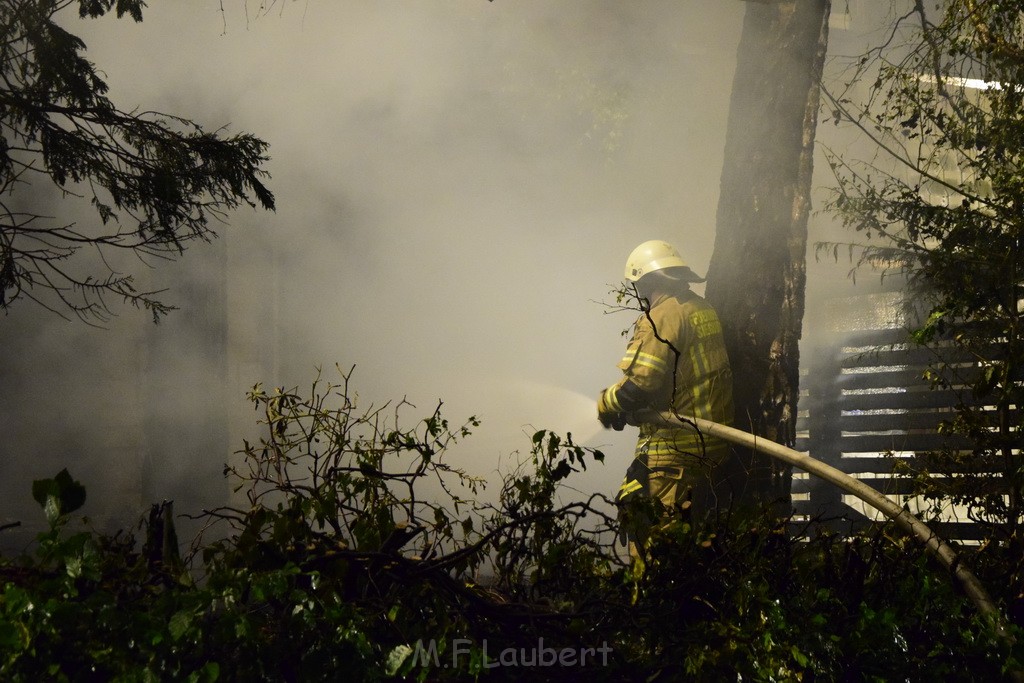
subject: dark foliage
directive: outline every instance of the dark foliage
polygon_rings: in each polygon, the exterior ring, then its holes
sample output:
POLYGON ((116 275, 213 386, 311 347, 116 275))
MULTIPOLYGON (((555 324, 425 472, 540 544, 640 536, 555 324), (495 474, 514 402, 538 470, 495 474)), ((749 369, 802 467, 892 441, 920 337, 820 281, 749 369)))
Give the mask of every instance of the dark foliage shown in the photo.
POLYGON ((155 319, 172 308, 158 298, 159 292, 138 291, 132 275, 116 271, 115 254, 122 251, 142 258, 174 258, 190 241, 215 237, 212 222, 223 221, 226 212, 243 204, 273 209, 274 197, 264 184, 267 143, 249 134, 225 136, 223 131, 208 132, 188 119, 147 111, 122 111, 107 97, 108 87, 95 66, 84 57, 85 43, 63 27, 70 7, 78 6, 81 17, 97 17, 112 11, 141 22, 144 1, 130 0, 2 0, 0 8, 0 309, 5 309, 24 296, 62 315, 70 314, 91 323, 102 322, 112 313, 108 300, 111 296, 150 311, 155 319), (87 225, 63 224, 45 215, 47 208, 34 206, 37 184, 48 180, 64 198, 77 197, 87 201, 96 215, 87 225))
MULTIPOLYGON (((913 300, 924 307, 907 340, 933 348, 936 359, 927 375, 934 385, 959 395, 957 409, 942 421, 941 431, 955 438, 949 447, 901 465, 899 471, 915 482, 915 493, 928 503, 936 517, 948 516, 953 506, 1009 555, 1021 556, 1024 491, 1020 408, 1024 399, 1024 261, 1024 174, 1022 170, 1024 143, 1024 22, 1018 2, 956 0, 933 7, 918 0, 892 28, 887 45, 858 59, 841 93, 830 96, 835 120, 855 124, 880 150, 871 164, 830 155, 838 183, 829 206, 863 239, 850 252, 859 251, 861 263, 906 276, 913 300), (858 97, 858 86, 872 84, 858 97)), ((1020 593, 1022 568, 1017 562, 1007 573, 1020 593)), ((835 254, 839 245, 823 245, 835 254)))
POLYGON ((467 680, 721 680, 847 680, 998 679, 1020 660, 920 553, 884 525, 856 538, 790 538, 776 519, 716 519, 699 528, 677 519, 664 525, 633 562, 620 557, 612 508, 601 496, 561 503, 566 479, 600 455, 549 432, 536 433, 530 458, 505 478, 495 505, 458 493, 475 490, 481 482, 446 464, 445 451, 476 422, 452 429, 437 409, 410 429, 398 425, 401 404, 357 411, 345 376, 339 387, 317 380, 308 399, 291 392, 253 390, 252 397, 266 417, 266 435, 229 470, 239 486, 240 505, 206 513, 221 538, 196 547, 204 560, 188 572, 168 541, 168 510, 154 507, 142 548, 126 533, 109 538, 71 530, 70 515, 82 500, 81 487, 66 472, 35 485, 50 524, 31 556, 0 563, 0 675, 6 680, 467 680), (426 499, 419 490, 433 482, 445 493, 426 499))

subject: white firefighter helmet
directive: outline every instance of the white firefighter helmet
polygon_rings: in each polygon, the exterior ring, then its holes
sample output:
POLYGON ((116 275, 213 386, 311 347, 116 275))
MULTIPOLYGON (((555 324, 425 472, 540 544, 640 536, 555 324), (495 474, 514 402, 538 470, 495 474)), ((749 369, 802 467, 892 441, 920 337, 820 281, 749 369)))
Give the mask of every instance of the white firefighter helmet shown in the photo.
POLYGON ((630 282, 636 282, 646 274, 668 268, 688 268, 677 250, 667 242, 659 240, 651 240, 643 243, 636 247, 629 256, 625 268, 625 279, 630 282))

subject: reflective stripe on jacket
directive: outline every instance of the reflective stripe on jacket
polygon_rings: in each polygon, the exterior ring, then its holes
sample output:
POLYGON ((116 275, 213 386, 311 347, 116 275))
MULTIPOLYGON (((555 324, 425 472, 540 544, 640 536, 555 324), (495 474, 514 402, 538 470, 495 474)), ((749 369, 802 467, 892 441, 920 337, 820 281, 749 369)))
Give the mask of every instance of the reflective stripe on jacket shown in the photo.
MULTIPOLYGON (((653 301, 648 311, 640 315, 634 327, 634 334, 618 367, 623 371, 623 378, 610 390, 609 403, 617 406, 617 392, 627 380, 642 391, 651 409, 659 411, 670 410, 680 417, 694 416, 728 425, 733 422, 732 374, 719 319, 714 309, 695 293, 688 291, 674 295, 664 295, 653 301)), ((703 438, 694 428, 660 428, 645 423, 640 429, 639 451, 643 446, 652 460, 681 453, 718 458, 727 448, 725 442, 708 437, 703 438)))

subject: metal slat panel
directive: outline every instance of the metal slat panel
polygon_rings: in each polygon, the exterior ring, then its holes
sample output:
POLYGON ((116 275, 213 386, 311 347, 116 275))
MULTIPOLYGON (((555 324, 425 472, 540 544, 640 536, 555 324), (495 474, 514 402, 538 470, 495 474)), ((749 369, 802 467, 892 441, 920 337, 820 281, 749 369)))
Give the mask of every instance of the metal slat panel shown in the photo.
POLYGON ((934 432, 942 420, 950 420, 955 417, 955 413, 921 412, 904 412, 891 414, 849 414, 840 416, 837 422, 842 432, 866 432, 928 430, 934 432))
MULTIPOLYGON (((953 363, 971 363, 979 359, 975 353, 956 347, 941 348, 937 349, 919 346, 910 346, 906 348, 894 348, 881 346, 870 350, 850 352, 841 357, 840 366, 844 368, 895 365, 911 365, 925 367, 933 364, 938 365, 953 363)), ((983 353, 983 357, 989 360, 998 360, 1003 351, 997 347, 992 347, 983 353)))
POLYGON ((904 343, 908 343, 911 340, 907 329, 895 329, 865 330, 853 332, 848 336, 844 344, 845 348, 860 346, 881 346, 904 343))
MULTIPOLYGON (((971 356, 946 339, 933 348, 920 347, 909 341, 907 330, 891 329, 852 332, 840 346, 820 353, 817 361, 801 381, 804 391, 800 398, 797 448, 857 478, 885 495, 898 496, 914 494, 915 483, 912 479, 890 476, 895 462, 924 466, 914 453, 948 448, 969 451, 971 444, 961 437, 948 437, 935 433, 940 422, 954 418, 958 404, 989 411, 990 402, 974 397, 969 386, 984 373, 971 356), (925 377, 930 365, 938 367, 944 363, 953 364, 946 375, 958 384, 951 388, 933 388, 925 377), (879 456, 888 450, 901 454, 897 459, 879 456)), ((811 524, 820 524, 844 534, 871 524, 859 507, 847 504, 838 488, 817 479, 792 479, 793 507, 801 520, 790 525, 795 533, 806 533, 811 524)), ((982 535, 978 526, 955 519, 933 527, 947 538, 972 539, 982 535)), ((999 474, 998 462, 981 463, 974 457, 963 467, 973 472, 999 474)), ((986 483, 996 494, 1004 489, 998 475, 986 483)), ((993 344, 986 357, 997 360, 1000 348, 993 344)), ((937 484, 952 483, 948 478, 934 477, 937 484)), ((1011 420, 1018 424, 1022 416, 1015 410, 1011 420)), ((928 462, 933 471, 936 463, 928 462)))
MULTIPOLYGON (((850 410, 854 409, 869 410, 891 408, 921 409, 926 408, 952 407, 961 402, 969 406, 984 405, 984 400, 975 399, 969 390, 958 392, 939 390, 932 390, 923 386, 919 390, 911 391, 906 390, 885 392, 857 394, 842 394, 835 402, 835 406, 841 410, 850 410)), ((813 397, 809 397, 808 403, 813 402, 813 397)), ((808 410, 815 410, 812 406, 808 410)))
MULTIPOLYGON (((893 388, 928 387, 928 382, 922 377, 927 368, 918 366, 898 369, 888 369, 875 372, 862 372, 841 374, 837 379, 837 385, 841 391, 893 388)), ((981 367, 961 368, 956 377, 962 384, 971 384, 979 378, 981 373, 981 367)))
MULTIPOLYGON (((914 436, 913 430, 925 430, 935 432, 942 421, 952 421, 956 416, 956 412, 921 411, 884 414, 870 413, 851 413, 839 417, 837 423, 843 433, 854 432, 902 431, 911 432, 910 436, 914 436)), ((977 415, 987 417, 989 426, 998 425, 998 414, 994 411, 979 411, 977 415)), ((1019 417, 1017 411, 1011 411, 1010 421, 1015 424, 1019 417)))
POLYGON ((909 451, 927 451, 940 450, 944 448, 969 449, 971 444, 963 438, 945 436, 932 433, 900 434, 843 436, 841 452, 852 453, 876 453, 888 451, 904 452, 909 451))

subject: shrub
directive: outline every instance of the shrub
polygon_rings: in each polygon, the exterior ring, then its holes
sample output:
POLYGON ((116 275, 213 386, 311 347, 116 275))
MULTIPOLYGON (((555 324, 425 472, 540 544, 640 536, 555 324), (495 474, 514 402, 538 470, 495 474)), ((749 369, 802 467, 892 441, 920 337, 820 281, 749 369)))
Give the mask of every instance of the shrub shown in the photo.
POLYGON ((253 390, 250 397, 263 412, 265 433, 258 443, 246 443, 237 464, 226 469, 243 503, 205 512, 218 540, 202 541, 190 567, 176 555, 170 509, 154 506, 141 547, 130 533, 108 537, 70 530, 70 515, 85 493, 66 471, 33 487, 50 523, 30 556, 3 561, 0 600, 0 675, 6 680, 337 680, 466 680, 660 680, 737 678, 748 680, 860 680, 999 677, 1019 660, 920 553, 886 525, 852 538, 787 536, 786 524, 768 516, 744 520, 724 513, 698 525, 669 518, 631 562, 615 544, 618 526, 613 505, 600 494, 566 502, 568 478, 603 455, 545 430, 533 435, 530 459, 503 478, 496 503, 482 503, 476 495, 485 482, 445 463, 449 446, 467 436, 477 420, 453 428, 437 408, 409 429, 399 423, 408 403, 358 410, 344 373, 338 386, 317 378, 307 399, 296 392, 253 390), (442 493, 429 499, 419 491, 428 480, 442 493))

